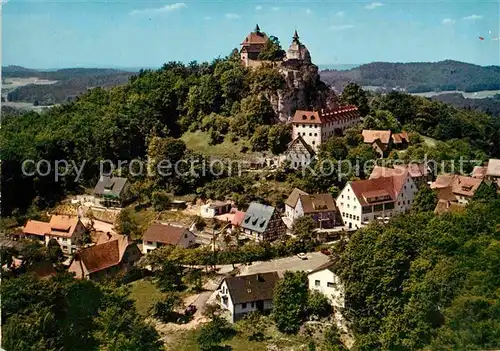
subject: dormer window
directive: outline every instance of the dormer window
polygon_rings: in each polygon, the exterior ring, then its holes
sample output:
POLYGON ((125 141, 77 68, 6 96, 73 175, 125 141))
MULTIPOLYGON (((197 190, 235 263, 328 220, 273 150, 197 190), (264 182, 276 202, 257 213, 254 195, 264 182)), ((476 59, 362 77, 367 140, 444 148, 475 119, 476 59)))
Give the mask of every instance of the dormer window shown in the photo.
POLYGON ((305 115, 303 115, 302 118, 303 120, 307 120, 307 116, 305 115))
POLYGON ((311 120, 315 120, 315 116, 313 115, 311 115, 311 120))

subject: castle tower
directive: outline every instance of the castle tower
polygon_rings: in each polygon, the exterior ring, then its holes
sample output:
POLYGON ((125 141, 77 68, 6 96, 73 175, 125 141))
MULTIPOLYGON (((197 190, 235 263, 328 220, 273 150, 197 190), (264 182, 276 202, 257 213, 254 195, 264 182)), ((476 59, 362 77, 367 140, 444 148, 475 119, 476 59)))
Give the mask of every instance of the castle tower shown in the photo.
POLYGON ((311 59, 310 54, 307 48, 300 42, 299 37, 297 30, 296 29, 292 38, 292 42, 289 47, 286 54, 286 60, 296 60, 303 61, 307 63, 311 63, 311 59))
POLYGON ((253 32, 249 33, 242 43, 241 42, 240 57, 242 62, 245 67, 249 67, 258 60, 258 56, 265 46, 269 39, 267 35, 263 31, 262 33, 258 24, 256 26, 253 32))

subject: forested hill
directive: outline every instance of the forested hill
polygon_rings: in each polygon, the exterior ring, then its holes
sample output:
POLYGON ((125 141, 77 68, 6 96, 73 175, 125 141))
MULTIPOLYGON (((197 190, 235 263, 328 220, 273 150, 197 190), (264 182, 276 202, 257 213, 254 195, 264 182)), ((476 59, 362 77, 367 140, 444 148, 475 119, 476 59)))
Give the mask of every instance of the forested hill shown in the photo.
POLYGON ((436 91, 461 90, 467 92, 474 92, 484 90, 500 90, 500 66, 480 66, 452 60, 446 60, 433 63, 429 62, 399 63, 376 62, 362 65, 346 71, 326 70, 320 72, 322 80, 340 90, 349 82, 355 82, 364 86, 379 86, 389 88, 401 88, 410 93, 436 91))
POLYGON ((112 69, 90 68, 75 68, 63 69, 52 71, 40 71, 17 66, 10 66, 6 67, 2 67, 3 92, 8 101, 21 102, 27 102, 39 105, 49 105, 61 103, 73 100, 77 96, 94 87, 111 87, 126 84, 130 78, 134 73, 121 70, 112 69), (28 78, 36 78, 40 80, 45 80, 51 82, 38 82, 34 84, 28 78))

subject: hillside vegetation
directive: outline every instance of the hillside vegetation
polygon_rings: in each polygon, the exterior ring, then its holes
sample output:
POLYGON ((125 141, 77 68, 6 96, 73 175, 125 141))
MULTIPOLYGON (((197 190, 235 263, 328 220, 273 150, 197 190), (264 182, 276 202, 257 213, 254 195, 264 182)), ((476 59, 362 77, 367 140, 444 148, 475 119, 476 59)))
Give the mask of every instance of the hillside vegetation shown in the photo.
POLYGON ((398 63, 376 62, 362 65, 346 71, 330 70, 325 70, 320 73, 322 78, 325 82, 334 86, 338 91, 349 82, 355 82, 363 86, 379 86, 387 88, 403 88, 410 93, 457 90, 468 92, 474 92, 484 90, 500 90, 500 66, 489 66, 485 67, 451 60, 446 60, 434 63, 425 62, 407 63, 398 63))

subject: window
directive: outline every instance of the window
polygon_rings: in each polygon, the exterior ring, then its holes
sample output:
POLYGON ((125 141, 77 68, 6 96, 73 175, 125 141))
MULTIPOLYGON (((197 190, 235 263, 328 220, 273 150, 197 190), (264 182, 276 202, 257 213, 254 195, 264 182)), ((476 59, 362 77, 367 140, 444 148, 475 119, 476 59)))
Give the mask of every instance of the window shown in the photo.
POLYGON ((315 138, 317 135, 317 133, 314 133, 315 138))
POLYGON ((347 208, 350 208, 350 204, 347 204, 347 208))
POLYGON ((315 286, 318 287, 320 286, 320 280, 315 280, 315 286))
POLYGON ((315 141, 312 141, 312 144, 315 145, 315 141))
POLYGON ((251 302, 251 307, 254 308, 255 307, 255 303, 253 302, 251 302))
POLYGON ((342 206, 344 206, 344 203, 342 202, 339 204, 342 206))
POLYGON ((189 236, 186 234, 184 234, 184 238, 187 238, 189 236))
POLYGON ((350 196, 347 196, 347 200, 350 200, 350 196))
POLYGON ((309 136, 312 136, 312 133, 309 133, 309 136))
POLYGON ((342 193, 341 197, 344 198, 344 195, 342 193))
POLYGON ((246 303, 242 303, 242 309, 246 309, 247 308, 247 304, 246 303))
POLYGON ((332 282, 327 282, 327 287, 332 288, 334 287, 334 283, 332 282))

